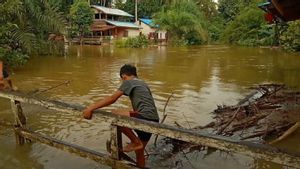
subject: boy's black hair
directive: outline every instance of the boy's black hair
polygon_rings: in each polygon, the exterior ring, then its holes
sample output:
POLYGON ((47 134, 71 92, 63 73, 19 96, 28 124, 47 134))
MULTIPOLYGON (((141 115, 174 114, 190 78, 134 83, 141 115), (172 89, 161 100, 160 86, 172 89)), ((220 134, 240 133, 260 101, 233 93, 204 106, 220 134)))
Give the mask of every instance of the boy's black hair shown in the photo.
POLYGON ((128 64, 126 64, 122 66, 120 70, 120 76, 121 78, 123 74, 130 76, 133 75, 137 77, 137 71, 135 66, 128 64))

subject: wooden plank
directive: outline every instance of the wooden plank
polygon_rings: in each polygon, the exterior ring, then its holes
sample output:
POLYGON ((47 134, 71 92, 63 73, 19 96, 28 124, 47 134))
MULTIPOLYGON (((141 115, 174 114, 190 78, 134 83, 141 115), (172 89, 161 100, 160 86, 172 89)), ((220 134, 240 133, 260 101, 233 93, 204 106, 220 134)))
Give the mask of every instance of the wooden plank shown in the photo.
MULTIPOLYGON (((257 144, 247 141, 237 141, 230 138, 221 136, 208 134, 200 131, 196 131, 185 129, 181 129, 167 125, 142 120, 118 115, 103 111, 97 110, 94 114, 94 119, 97 120, 97 118, 105 118, 108 120, 114 120, 115 125, 121 126, 148 132, 192 143, 206 146, 234 153, 237 153, 253 157, 253 158, 260 159, 273 162, 287 166, 298 168, 300 168, 300 153, 293 153, 280 149, 267 145, 257 144)), ((0 97, 18 100, 22 102, 39 105, 50 109, 59 111, 78 114, 82 114, 83 106, 74 106, 64 103, 56 103, 52 101, 41 100, 34 98, 23 96, 19 93, 10 93, 0 92, 0 97)))
POLYGON ((140 168, 128 162, 116 160, 110 157, 109 155, 82 147, 77 145, 72 144, 52 138, 48 137, 32 131, 25 129, 19 128, 15 128, 15 131, 19 134, 28 139, 59 149, 79 156, 85 158, 110 166, 115 167, 119 169, 136 169, 140 168))

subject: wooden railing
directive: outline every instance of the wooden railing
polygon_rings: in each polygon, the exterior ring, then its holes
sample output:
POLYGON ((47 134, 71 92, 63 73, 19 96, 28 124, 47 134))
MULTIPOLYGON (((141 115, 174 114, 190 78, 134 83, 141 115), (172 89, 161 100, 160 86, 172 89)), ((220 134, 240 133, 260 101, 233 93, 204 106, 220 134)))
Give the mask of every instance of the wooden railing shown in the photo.
POLYGON ((88 158, 103 164, 111 166, 114 168, 139 168, 132 163, 121 159, 131 159, 120 151, 122 144, 122 138, 118 127, 126 127, 143 131, 179 140, 214 148, 228 152, 242 154, 258 159, 260 159, 296 168, 300 168, 300 153, 293 153, 277 148, 268 145, 258 144, 246 141, 237 141, 230 138, 221 136, 208 134, 200 131, 178 128, 168 125, 122 116, 99 110, 95 111, 94 116, 94 121, 100 118, 111 123, 111 139, 112 143, 111 149, 112 151, 110 155, 93 151, 76 145, 68 144, 68 143, 44 136, 26 129, 26 119, 22 112, 21 103, 24 103, 37 105, 60 112, 70 113, 79 115, 82 114, 83 106, 79 106, 71 105, 66 103, 48 100, 44 100, 28 96, 20 93, 12 92, 0 92, 0 97, 10 99, 12 102, 12 108, 15 115, 16 122, 15 126, 17 139, 19 144, 24 144, 27 139, 39 142, 66 151, 77 154, 82 157, 88 158))

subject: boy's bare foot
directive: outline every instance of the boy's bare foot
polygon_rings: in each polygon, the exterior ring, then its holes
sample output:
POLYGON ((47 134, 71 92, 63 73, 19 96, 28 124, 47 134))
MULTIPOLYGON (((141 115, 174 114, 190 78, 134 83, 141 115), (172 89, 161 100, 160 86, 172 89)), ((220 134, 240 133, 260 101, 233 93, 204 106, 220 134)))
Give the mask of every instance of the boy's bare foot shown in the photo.
POLYGON ((122 151, 125 152, 129 152, 139 150, 143 148, 143 144, 141 142, 135 143, 132 142, 132 143, 127 144, 123 149, 122 151))

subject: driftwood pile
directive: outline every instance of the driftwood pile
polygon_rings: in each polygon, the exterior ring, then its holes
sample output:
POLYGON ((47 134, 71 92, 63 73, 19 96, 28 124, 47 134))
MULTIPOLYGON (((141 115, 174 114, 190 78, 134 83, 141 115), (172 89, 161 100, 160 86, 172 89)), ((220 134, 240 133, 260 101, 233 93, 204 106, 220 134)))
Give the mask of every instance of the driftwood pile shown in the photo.
MULTIPOLYGON (((262 143, 268 143, 273 144, 287 137, 300 127, 300 92, 291 91, 286 89, 284 85, 280 84, 263 84, 252 88, 253 92, 247 96, 237 104, 233 106, 221 105, 213 112, 215 120, 205 126, 199 126, 192 129, 200 131, 199 130, 214 134, 231 137, 237 140, 249 140, 262 143)), ((190 144, 171 139, 164 139, 166 143, 173 145, 173 153, 188 149, 192 151, 198 148, 198 150, 203 150, 205 147, 191 145, 190 144)))

